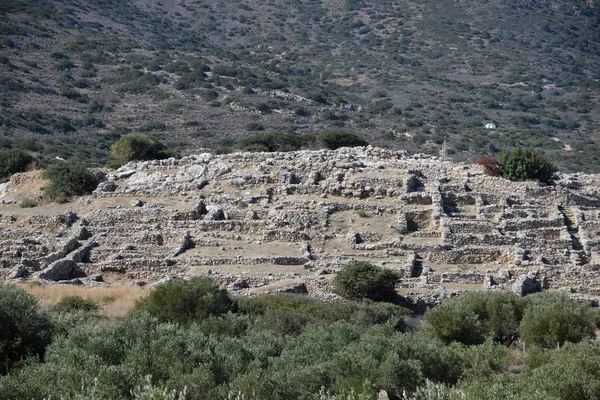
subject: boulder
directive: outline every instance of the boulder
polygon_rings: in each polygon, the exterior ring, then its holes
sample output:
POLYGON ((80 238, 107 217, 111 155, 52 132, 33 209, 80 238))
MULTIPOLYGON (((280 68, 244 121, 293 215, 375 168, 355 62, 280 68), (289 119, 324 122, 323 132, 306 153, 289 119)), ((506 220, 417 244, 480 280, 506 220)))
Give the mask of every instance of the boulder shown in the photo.
POLYGON ((18 265, 18 266, 11 270, 11 271, 7 277, 8 280, 14 280, 27 277, 31 274, 30 273, 24 265, 18 265))
POLYGON ((297 284, 293 284, 282 288, 276 291, 279 293, 283 293, 302 294, 308 294, 307 286, 303 283, 299 283, 297 284))
POLYGON ((219 208, 210 208, 204 218, 205 221, 222 221, 227 219, 225 214, 223 210, 219 208))
POLYGON ((62 259, 56 261, 52 263, 38 274, 38 277, 45 280, 54 281, 71 280, 76 278, 85 277, 86 275, 79 267, 75 261, 68 259, 62 259))
POLYGON ((116 191, 118 187, 118 185, 113 181, 106 181, 98 184, 97 188, 94 191, 94 193, 111 193, 116 191))

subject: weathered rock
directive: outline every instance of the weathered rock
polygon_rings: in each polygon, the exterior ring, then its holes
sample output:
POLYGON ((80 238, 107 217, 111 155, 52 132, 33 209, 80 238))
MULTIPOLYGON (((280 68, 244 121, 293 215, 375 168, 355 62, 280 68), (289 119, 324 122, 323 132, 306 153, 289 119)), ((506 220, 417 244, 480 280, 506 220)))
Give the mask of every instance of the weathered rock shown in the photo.
POLYGON ((91 260, 89 258, 90 256, 90 252, 93 248, 98 247, 98 243, 92 240, 86 243, 68 255, 68 258, 78 263, 87 263, 91 260))
POLYGON ((188 230, 185 235, 181 242, 174 252, 171 257, 176 257, 182 254, 189 249, 194 248, 195 244, 191 235, 189 231, 188 230))
POLYGON ((111 180, 99 183, 97 187, 94 191, 94 193, 111 193, 115 192, 118 188, 118 184, 115 182, 111 180))
POLYGON ((294 284, 281 288, 276 291, 279 293, 284 293, 303 294, 308 294, 308 290, 305 284, 303 283, 297 283, 299 284, 294 284))
POLYGON ((219 208, 209 208, 204 218, 205 221, 222 221, 227 219, 223 209, 219 208))
POLYGON ((8 280, 14 280, 28 277, 30 274, 29 270, 23 265, 19 265, 11 270, 11 271, 7 277, 8 280))
POLYGON ((45 264, 47 265, 55 261, 65 257, 65 256, 81 246, 79 240, 75 237, 69 237, 63 241, 57 246, 57 250, 45 257, 45 264))
POLYGON ((376 400, 390 400, 389 396, 387 392, 388 391, 386 391, 382 389, 378 394, 378 399, 376 400))
POLYGON ((530 274, 524 275, 518 277, 516 281, 512 286, 512 291, 518 295, 523 296, 541 291, 542 287, 541 283, 535 275, 530 274))
POLYGON ((74 229, 72 237, 76 239, 77 240, 85 240, 89 239, 92 235, 86 227, 82 225, 80 225, 74 229))
POLYGON ((51 281, 58 281, 69 280, 86 276, 84 272, 80 269, 78 265, 75 261, 68 259, 62 259, 52 263, 46 268, 37 274, 38 278, 51 281))
POLYGON ((250 286, 247 281, 247 280, 240 278, 238 279, 232 283, 231 287, 235 290, 239 290, 249 288, 250 286))

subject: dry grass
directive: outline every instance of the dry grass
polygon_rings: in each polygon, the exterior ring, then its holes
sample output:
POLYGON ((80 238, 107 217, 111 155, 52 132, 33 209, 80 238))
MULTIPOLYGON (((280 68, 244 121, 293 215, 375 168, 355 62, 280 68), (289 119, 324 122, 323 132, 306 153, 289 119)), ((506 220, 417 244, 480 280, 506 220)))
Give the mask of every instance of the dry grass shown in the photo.
POLYGON ((108 287, 98 287, 90 288, 62 285, 43 285, 31 282, 20 286, 40 300, 40 306, 43 308, 48 308, 58 303, 63 297, 70 296, 79 296, 83 298, 92 300, 100 306, 99 314, 111 320, 117 320, 124 317, 132 310, 135 305, 136 301, 144 297, 148 294, 150 289, 145 287, 115 285, 108 287))

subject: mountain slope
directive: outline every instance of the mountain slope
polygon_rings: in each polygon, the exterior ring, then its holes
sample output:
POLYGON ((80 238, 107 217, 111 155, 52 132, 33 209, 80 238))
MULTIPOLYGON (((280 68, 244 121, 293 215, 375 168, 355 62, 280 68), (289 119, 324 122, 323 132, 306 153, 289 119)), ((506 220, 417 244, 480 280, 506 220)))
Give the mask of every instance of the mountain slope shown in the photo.
POLYGON ((4 146, 22 146, 49 156, 73 158, 97 164, 105 161, 110 146, 122 133, 138 131, 155 135, 187 152, 201 147, 232 147, 239 138, 260 131, 282 133, 318 133, 328 128, 361 132, 376 144, 415 151, 438 152, 446 140, 449 156, 463 159, 517 145, 538 147, 549 153, 565 170, 599 171, 600 109, 597 104, 600 72, 600 7, 593 2, 545 1, 388 1, 332 0, 215 1, 85 0, 57 1, 9 0, 0 5, 0 27, 2 35, 0 54, 1 128, 4 146), (498 124, 496 131, 483 129, 489 121, 498 124))

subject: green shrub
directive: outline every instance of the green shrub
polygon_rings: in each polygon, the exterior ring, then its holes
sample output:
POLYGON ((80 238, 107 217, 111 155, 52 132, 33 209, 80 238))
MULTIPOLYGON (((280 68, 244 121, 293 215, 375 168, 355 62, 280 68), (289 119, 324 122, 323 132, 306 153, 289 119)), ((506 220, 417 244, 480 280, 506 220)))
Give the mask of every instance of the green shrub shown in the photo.
POLYGON ((366 298, 377 301, 391 299, 395 294, 395 285, 399 281, 400 277, 398 273, 394 271, 381 268, 367 262, 353 260, 344 266, 344 268, 337 274, 334 284, 334 292, 342 297, 355 299, 360 298, 366 298))
POLYGON ((111 155, 117 159, 125 162, 139 160, 143 160, 164 159, 172 156, 166 146, 157 139, 151 136, 136 134, 129 134, 121 137, 117 142, 112 145, 111 151, 111 155))
POLYGON ((246 129, 249 131, 260 131, 264 130, 264 126, 262 125, 258 122, 251 122, 247 124, 246 129))
POLYGON ((37 202, 34 200, 30 198, 23 198, 20 204, 20 207, 23 208, 32 208, 37 206, 37 202))
POLYGON ((314 136, 310 135, 299 135, 287 133, 285 134, 267 133, 262 133, 241 139, 238 144, 238 148, 243 151, 258 152, 294 151, 311 144, 314 142, 314 136))
POLYGON ((595 315, 589 307, 577 304, 565 294, 551 293, 542 293, 527 297, 528 303, 519 330, 522 339, 526 345, 553 348, 561 346, 566 342, 578 343, 585 338, 595 338, 595 315))
POLYGON ((341 147, 346 147, 365 146, 369 144, 363 137, 356 133, 349 132, 343 131, 327 131, 321 134, 319 138, 327 148, 334 150, 341 147))
POLYGON ((544 359, 540 364, 534 365, 526 364, 526 369, 519 374, 500 374, 488 379, 476 378, 462 382, 461 387, 466 399, 502 400, 509 399, 550 400, 584 400, 600 398, 600 348, 596 345, 567 343, 563 348, 550 351, 543 350, 544 359))
POLYGON ((551 184, 554 179, 557 170, 553 163, 541 155, 537 150, 529 148, 523 149, 519 147, 506 152, 501 152, 499 156, 501 170, 504 178, 515 181, 532 180, 537 180, 544 183, 551 184))
POLYGON ((0 153, 0 178, 5 178, 10 176, 15 173, 22 172, 26 171, 33 163, 35 159, 32 155, 22 150, 8 150, 0 153))
POLYGON ((94 312, 98 310, 99 306, 93 301, 89 299, 85 299, 80 296, 65 296, 53 307, 53 311, 58 313, 85 312, 94 312))
POLYGON ((15 285, 0 284, 0 375, 6 374, 15 363, 28 356, 34 355, 43 357, 46 346, 51 342, 53 331, 49 316, 39 310, 38 300, 34 297, 15 285))
POLYGON ((236 309, 236 305, 225 289, 221 289, 214 285, 210 279, 197 277, 187 281, 179 278, 157 286, 149 295, 137 305, 137 311, 146 312, 164 322, 173 322, 187 324, 195 320, 201 320, 213 316, 217 316, 236 309))
POLYGON ((469 292, 460 296, 452 298, 440 305, 428 311, 425 315, 428 330, 445 343, 458 342, 470 345, 483 343, 488 338, 500 343, 508 345, 514 341, 518 336, 519 325, 523 316, 524 300, 515 294, 506 292, 469 292))
POLYGON ((63 202, 73 196, 87 194, 91 193, 98 185, 98 179, 88 169, 81 165, 72 163, 58 163, 52 165, 44 171, 43 176, 51 181, 49 185, 44 189, 45 195, 48 199, 58 202, 63 202))
POLYGON ((298 334, 309 325, 320 324, 329 324, 339 321, 345 321, 353 324, 357 330, 362 332, 375 325, 388 323, 392 323, 397 330, 405 329, 404 317, 410 315, 410 311, 397 305, 367 301, 359 302, 350 302, 341 300, 324 302, 305 295, 280 293, 282 294, 267 294, 254 297, 241 297, 237 299, 238 312, 258 317, 254 328, 271 330, 278 333, 287 334, 298 334))

